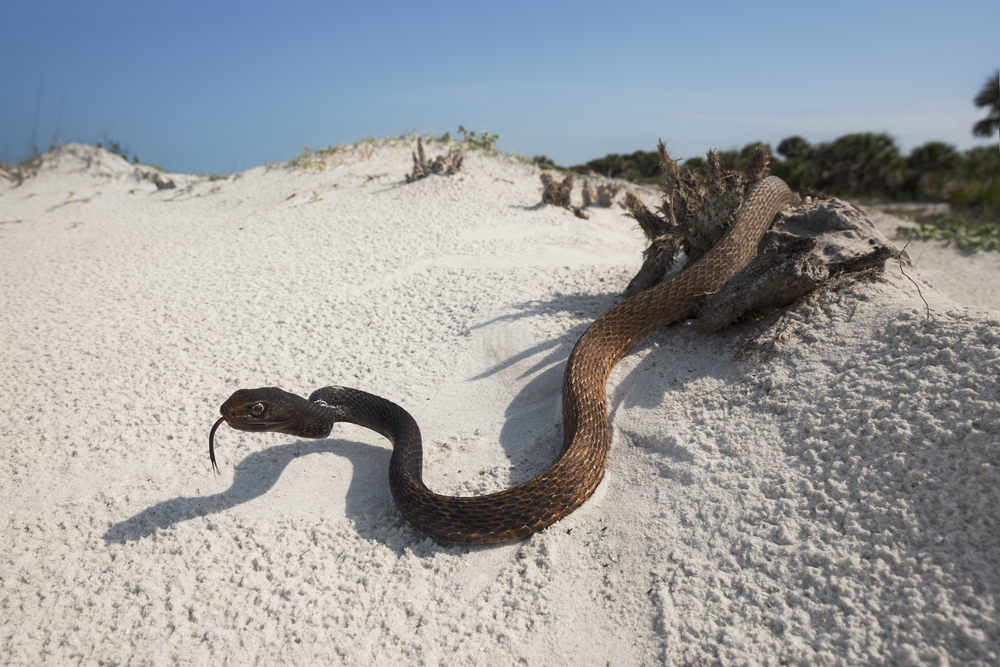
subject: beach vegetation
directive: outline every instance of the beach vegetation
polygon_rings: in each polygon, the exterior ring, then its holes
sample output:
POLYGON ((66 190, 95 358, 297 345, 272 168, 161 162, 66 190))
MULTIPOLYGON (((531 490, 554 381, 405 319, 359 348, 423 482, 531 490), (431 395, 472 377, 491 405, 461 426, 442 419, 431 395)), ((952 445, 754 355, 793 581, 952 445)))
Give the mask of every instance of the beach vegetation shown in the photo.
POLYGON ((487 152, 495 152, 494 145, 499 139, 499 135, 485 131, 478 133, 471 131, 460 125, 458 131, 460 138, 460 142, 466 144, 469 149, 480 149, 487 152))
POLYGON ((554 161, 544 155, 537 155, 530 158, 522 159, 529 164, 532 164, 542 169, 562 171, 569 171, 556 165, 554 161))
MULTIPOLYGON (((315 170, 322 171, 327 167, 329 162, 342 149, 339 147, 330 146, 311 151, 308 146, 302 146, 298 155, 287 163, 294 169, 315 170)), ((336 166, 343 161, 338 161, 332 166, 336 166)))
MULTIPOLYGON (((105 137, 104 142, 98 142, 94 145, 98 148, 102 148, 110 152, 123 158, 128 162, 130 161, 128 154, 131 152, 128 147, 114 140, 110 140, 105 137), (106 147, 103 143, 106 142, 106 147)), ((134 164, 139 164, 139 160, 136 154, 131 154, 131 162, 134 164)))
POLYGON ((985 108, 989 111, 987 117, 977 122, 973 127, 973 135, 988 138, 1000 130, 1000 69, 990 76, 984 86, 974 99, 975 105, 979 108, 985 108))
MULTIPOLYGON (((851 133, 831 141, 813 145, 801 136, 792 136, 782 140, 774 152, 768 144, 753 142, 741 148, 715 151, 720 164, 730 170, 744 169, 755 149, 761 145, 773 156, 769 164, 772 173, 783 178, 793 189, 814 191, 862 201, 909 201, 950 203, 955 214, 978 220, 1000 222, 1000 145, 978 146, 962 152, 945 142, 931 141, 916 147, 904 156, 893 138, 887 133, 851 133)), ((640 184, 659 184, 663 179, 658 152, 637 151, 630 154, 610 154, 567 169, 580 174, 595 173, 640 184)), ((704 179, 705 158, 691 157, 683 163, 697 178, 704 179)), ((532 159, 543 168, 560 171, 565 170, 543 156, 532 159)))
POLYGON ((917 228, 899 226, 896 231, 899 236, 924 240, 943 240, 954 244, 960 248, 971 250, 1000 250, 1000 225, 959 216, 944 216, 937 218, 931 219, 920 222, 917 228))
POLYGON ((610 178, 617 178, 640 184, 655 184, 662 181, 661 159, 659 153, 655 151, 637 151, 630 154, 611 154, 577 165, 569 167, 569 171, 581 174, 588 174, 592 172, 610 178))

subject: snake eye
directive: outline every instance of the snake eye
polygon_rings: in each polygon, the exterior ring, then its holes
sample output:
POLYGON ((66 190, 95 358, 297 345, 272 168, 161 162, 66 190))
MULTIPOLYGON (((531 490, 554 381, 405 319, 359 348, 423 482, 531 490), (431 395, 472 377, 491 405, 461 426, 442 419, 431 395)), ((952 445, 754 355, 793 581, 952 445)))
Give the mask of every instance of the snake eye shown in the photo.
POLYGON ((251 416, 258 417, 262 416, 265 410, 265 405, 262 403, 255 403, 250 409, 251 416))

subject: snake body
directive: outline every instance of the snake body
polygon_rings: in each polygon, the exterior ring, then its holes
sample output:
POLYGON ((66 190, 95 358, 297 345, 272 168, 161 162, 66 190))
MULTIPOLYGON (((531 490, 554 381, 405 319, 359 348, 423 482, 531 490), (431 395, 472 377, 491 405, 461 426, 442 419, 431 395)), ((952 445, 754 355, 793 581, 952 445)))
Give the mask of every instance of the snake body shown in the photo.
POLYGON ((603 477, 610 441, 606 393, 607 378, 619 360, 639 341, 654 330, 689 317, 701 297, 715 292, 753 257, 759 242, 777 212, 798 198, 779 177, 768 176, 750 187, 730 229, 708 253, 672 278, 611 308, 588 327, 575 346, 566 365, 562 390, 563 446, 559 455, 545 471, 521 485, 493 494, 469 497, 444 496, 434 493, 422 482, 422 448, 419 427, 408 412, 386 399, 352 388, 324 387, 306 399, 276 388, 238 390, 221 406, 221 417, 210 434, 210 454, 214 465, 213 433, 223 420, 236 429, 251 431, 275 431, 303 438, 326 438, 337 421, 351 422, 375 430, 393 443, 388 480, 395 503, 410 522, 433 538, 462 543, 495 543, 526 538, 569 515, 592 495, 603 477))

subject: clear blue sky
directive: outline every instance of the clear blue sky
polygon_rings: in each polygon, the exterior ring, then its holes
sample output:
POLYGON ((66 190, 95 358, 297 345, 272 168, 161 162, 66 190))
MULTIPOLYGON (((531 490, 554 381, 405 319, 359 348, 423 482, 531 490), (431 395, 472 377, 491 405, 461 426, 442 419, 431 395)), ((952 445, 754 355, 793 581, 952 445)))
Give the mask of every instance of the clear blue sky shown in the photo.
POLYGON ((136 0, 0 0, 0 160, 11 161, 29 154, 32 136, 43 151, 52 140, 95 142, 105 137, 124 143, 143 160, 174 171, 227 173, 293 157, 303 145, 314 148, 411 131, 439 134, 465 127, 500 134, 499 149, 529 155, 543 154, 566 166, 612 153, 652 150, 661 136, 677 158, 763 141, 773 144, 796 133, 815 143, 858 131, 888 131, 905 151, 928 140, 943 140, 964 149, 985 142, 971 137, 971 125, 986 114, 971 101, 1000 62, 1000 0, 827 1, 597 2, 297 2, 206 0, 143 2, 136 0))

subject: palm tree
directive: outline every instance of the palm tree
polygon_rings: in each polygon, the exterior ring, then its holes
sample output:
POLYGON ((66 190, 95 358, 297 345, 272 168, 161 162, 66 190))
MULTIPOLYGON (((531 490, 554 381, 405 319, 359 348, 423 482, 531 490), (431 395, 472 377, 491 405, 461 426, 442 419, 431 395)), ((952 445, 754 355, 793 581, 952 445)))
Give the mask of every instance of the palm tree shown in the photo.
POLYGON ((836 194, 868 197, 893 195, 902 183, 902 170, 903 162, 893 138, 889 134, 865 132, 845 135, 829 143, 825 142, 814 147, 812 154, 817 167, 819 188, 836 194))
POLYGON ((1000 69, 992 77, 988 78, 982 89, 975 98, 976 107, 989 107, 989 113, 987 117, 974 124, 973 131, 974 136, 989 137, 1000 128, 1000 69))
POLYGON ((940 200, 945 183, 952 177, 963 158, 953 145, 937 141, 931 141, 913 149, 905 161, 907 174, 904 186, 909 195, 918 200, 940 200))

